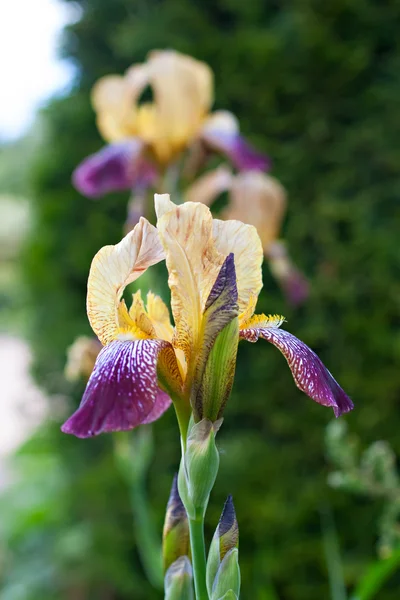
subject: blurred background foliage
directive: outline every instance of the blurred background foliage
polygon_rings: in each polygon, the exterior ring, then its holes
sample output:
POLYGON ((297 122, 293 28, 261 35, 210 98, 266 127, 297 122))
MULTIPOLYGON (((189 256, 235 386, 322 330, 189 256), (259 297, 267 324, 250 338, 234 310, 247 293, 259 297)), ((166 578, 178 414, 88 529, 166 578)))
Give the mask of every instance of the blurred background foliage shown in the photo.
MULTIPOLYGON (((70 178, 75 165, 101 145, 89 99, 90 86, 103 74, 121 72, 155 48, 174 48, 208 62, 215 72, 215 107, 230 109, 239 117, 243 133, 273 160, 273 172, 289 191, 289 213, 283 230, 294 260, 311 280, 311 295, 305 306, 295 311, 286 305, 267 268, 264 274, 264 289, 259 302, 260 311, 285 314, 290 331, 308 343, 318 353, 356 403, 355 411, 344 418, 366 445, 383 438, 400 457, 399 299, 400 295, 399 207, 400 121, 400 2, 396 0, 279 0, 69 0, 80 7, 81 17, 63 33, 62 54, 76 64, 78 74, 69 95, 52 101, 40 117, 40 138, 29 156, 29 174, 23 190, 30 198, 30 229, 22 255, 23 304, 30 308, 24 329, 33 349, 35 378, 51 397, 50 419, 15 455, 16 482, 1 497, 0 547, 0 565, 4 600, 103 599, 153 599, 161 597, 146 581, 138 559, 128 487, 115 462, 112 435, 84 442, 59 433, 59 424, 79 402, 84 386, 67 384, 63 375, 67 348, 78 335, 91 334, 84 307, 89 262, 101 246, 119 241, 126 212, 127 194, 110 195, 97 202, 82 197, 72 187, 70 178)), ((381 503, 364 496, 348 495, 327 485, 328 466, 324 454, 324 430, 333 414, 308 400, 294 386, 285 361, 267 344, 241 346, 234 390, 219 437, 221 467, 207 519, 210 539, 227 492, 234 496, 240 527, 243 598, 274 599, 272 589, 281 600, 319 600, 330 597, 320 514, 328 507, 334 516, 346 584, 351 590, 376 554, 381 503)), ((148 479, 152 515, 160 532, 171 480, 178 463, 177 427, 171 410, 154 426, 155 452, 148 479)), ((395 575, 379 594, 380 600, 397 600, 400 581, 395 575)))

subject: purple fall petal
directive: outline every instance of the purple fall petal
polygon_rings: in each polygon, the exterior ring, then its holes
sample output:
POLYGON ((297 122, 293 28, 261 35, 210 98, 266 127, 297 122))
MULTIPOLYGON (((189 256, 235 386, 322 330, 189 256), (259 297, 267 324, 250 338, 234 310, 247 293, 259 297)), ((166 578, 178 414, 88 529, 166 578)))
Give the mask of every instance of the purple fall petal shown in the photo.
POLYGON ((353 409, 354 405, 351 400, 342 389, 316 354, 304 343, 288 332, 277 327, 268 327, 243 329, 239 336, 251 342, 255 342, 261 337, 273 344, 280 350, 287 360, 297 387, 315 401, 322 405, 332 407, 336 417, 353 409))
POLYGON ((225 154, 239 171, 255 170, 266 171, 270 169, 271 165, 270 159, 265 155, 257 151, 237 132, 230 132, 214 129, 209 129, 203 134, 203 138, 207 145, 216 151, 225 154))
POLYGON ((119 143, 106 146, 96 153, 83 160, 73 173, 73 183, 77 190, 86 196, 96 198, 110 192, 126 190, 136 187, 147 187, 155 181, 157 174, 155 167, 142 156, 143 142, 133 138, 119 143))
POLYGON ((170 398, 166 393, 159 389, 157 393, 156 401, 154 407, 151 412, 142 422, 142 424, 148 424, 153 422, 160 418, 165 411, 169 408, 172 402, 170 398))
POLYGON ((138 340, 136 341, 114 341, 104 347, 98 356, 79 408, 62 426, 62 431, 82 438, 86 438, 105 432, 129 430, 141 424, 150 422, 158 418, 170 406, 170 400, 166 394, 159 389, 157 381, 157 362, 159 353, 167 343, 159 340, 138 340))

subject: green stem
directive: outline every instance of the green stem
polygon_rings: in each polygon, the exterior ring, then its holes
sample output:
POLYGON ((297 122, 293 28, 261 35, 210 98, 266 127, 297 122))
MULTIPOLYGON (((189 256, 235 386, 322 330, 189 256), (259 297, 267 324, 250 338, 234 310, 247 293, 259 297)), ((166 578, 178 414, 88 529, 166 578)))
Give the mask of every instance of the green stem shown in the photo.
POLYGON ((208 600, 208 595, 206 585, 206 558, 204 536, 204 517, 202 514, 195 519, 189 519, 190 540, 191 544, 192 562, 195 587, 196 600, 208 600))

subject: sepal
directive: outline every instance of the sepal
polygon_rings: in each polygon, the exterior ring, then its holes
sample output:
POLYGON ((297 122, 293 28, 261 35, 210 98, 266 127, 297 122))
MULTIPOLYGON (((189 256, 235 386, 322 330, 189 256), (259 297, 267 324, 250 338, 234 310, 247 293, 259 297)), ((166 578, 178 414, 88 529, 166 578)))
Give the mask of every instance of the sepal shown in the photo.
POLYGON ((164 585, 165 593, 164 600, 194 600, 192 579, 193 581, 193 576, 192 567, 189 558, 186 556, 182 556, 175 561, 169 568, 165 576, 164 585))

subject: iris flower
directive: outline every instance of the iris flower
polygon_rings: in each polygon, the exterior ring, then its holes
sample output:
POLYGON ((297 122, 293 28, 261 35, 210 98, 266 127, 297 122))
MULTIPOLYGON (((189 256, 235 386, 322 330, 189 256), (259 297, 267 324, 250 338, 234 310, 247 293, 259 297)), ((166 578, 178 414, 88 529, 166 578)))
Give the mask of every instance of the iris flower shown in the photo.
POLYGON ((97 197, 111 191, 145 187, 156 184, 158 175, 186 149, 198 143, 208 150, 224 153, 239 170, 251 168, 264 169, 268 167, 268 159, 254 151, 240 135, 238 123, 234 115, 226 111, 210 112, 213 101, 213 73, 207 64, 172 50, 150 52, 146 63, 135 65, 128 69, 124 76, 116 75, 105 76, 96 83, 92 92, 92 103, 96 113, 98 129, 109 145, 86 159, 76 169, 73 178, 75 186, 86 196, 97 197), (149 86, 155 99, 149 102, 141 102, 140 98, 149 86))
POLYGON ((279 349, 286 359, 297 386, 317 403, 332 407, 336 416, 351 409, 352 402, 312 350, 288 331, 281 329, 283 317, 253 314, 262 285, 261 265, 263 258, 262 244, 255 228, 236 220, 224 221, 213 219, 208 207, 203 204, 190 202, 177 206, 165 195, 156 195, 157 227, 152 226, 144 217, 116 246, 105 246, 96 255, 91 266, 88 282, 87 311, 92 328, 104 346, 99 354, 80 406, 63 426, 63 431, 83 438, 105 432, 127 430, 156 419, 174 402, 177 413, 186 408, 189 415, 195 392, 201 387, 207 361, 218 336, 228 323, 237 320, 236 338, 255 342, 261 337, 279 349), (161 298, 148 292, 146 306, 139 291, 135 293, 129 310, 122 296, 125 287, 140 277, 148 268, 162 260, 166 260, 174 326, 170 321, 169 309, 161 298))
POLYGON ((283 241, 279 239, 283 220, 287 207, 287 199, 285 190, 278 180, 265 173, 252 170, 235 174, 226 166, 221 166, 216 169, 208 172, 198 178, 186 192, 186 200, 190 201, 195 198, 210 207, 223 192, 229 192, 229 200, 228 204, 221 214, 222 218, 239 220, 255 226, 260 236, 265 256, 268 260, 271 270, 281 286, 289 303, 295 306, 300 304, 308 297, 309 287, 306 279, 293 263, 283 241))

